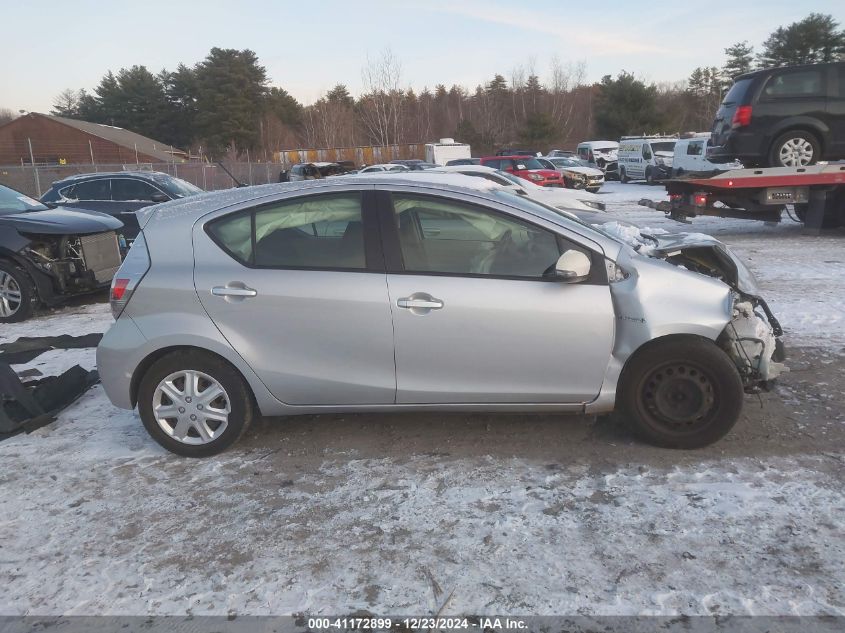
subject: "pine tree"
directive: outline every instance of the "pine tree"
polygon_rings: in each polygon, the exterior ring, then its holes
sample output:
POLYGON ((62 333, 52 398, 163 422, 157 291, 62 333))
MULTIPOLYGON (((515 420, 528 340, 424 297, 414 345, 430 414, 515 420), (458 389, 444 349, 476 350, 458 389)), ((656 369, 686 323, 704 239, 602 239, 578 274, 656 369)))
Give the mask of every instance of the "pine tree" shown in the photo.
POLYGON ((259 65, 257 57, 252 50, 223 49, 214 47, 204 61, 196 66, 198 112, 196 120, 199 137, 204 140, 207 154, 219 154, 229 147, 239 151, 256 148, 260 139, 260 119, 267 90, 266 86, 267 80, 265 67, 259 65))
POLYGON ((770 35, 763 45, 763 51, 757 56, 761 67, 772 67, 836 61, 842 59, 845 54, 845 31, 839 29, 838 23, 831 15, 811 13, 807 18, 784 27, 780 27, 770 35))
POLYGON ((754 54, 752 46, 746 41, 742 41, 724 49, 725 54, 727 58, 722 70, 722 72, 727 82, 731 82, 738 76, 751 71, 754 54))
POLYGON ((654 132, 662 129, 665 121, 657 108, 657 88, 653 85, 647 85, 630 73, 622 71, 615 80, 608 74, 602 80, 595 110, 596 127, 599 136, 614 139, 626 134, 637 134, 654 132))

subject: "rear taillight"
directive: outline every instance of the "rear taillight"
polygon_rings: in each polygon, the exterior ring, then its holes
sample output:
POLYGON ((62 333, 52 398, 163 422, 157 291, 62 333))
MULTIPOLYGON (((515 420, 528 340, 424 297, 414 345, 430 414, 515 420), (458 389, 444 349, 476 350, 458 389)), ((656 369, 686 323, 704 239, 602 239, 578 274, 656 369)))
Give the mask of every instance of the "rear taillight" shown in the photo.
POLYGON ((111 289, 111 294, 110 301, 121 301, 126 293, 126 290, 131 280, 127 278, 119 278, 115 277, 112 282, 111 289))
POLYGON ((150 268, 150 257, 143 233, 139 233, 120 268, 113 278, 110 291, 110 302, 113 315, 115 319, 119 318, 144 276, 150 268))
POLYGON ((745 105, 743 106, 739 106, 735 111, 731 121, 732 128, 744 127, 750 125, 752 114, 752 105, 745 105))

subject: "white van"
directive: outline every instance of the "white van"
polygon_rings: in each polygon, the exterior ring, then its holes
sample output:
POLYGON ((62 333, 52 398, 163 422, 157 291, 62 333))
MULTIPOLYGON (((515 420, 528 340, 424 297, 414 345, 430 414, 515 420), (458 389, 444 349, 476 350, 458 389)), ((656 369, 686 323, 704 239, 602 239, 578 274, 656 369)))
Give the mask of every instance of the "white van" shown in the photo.
POLYGON ((619 173, 621 182, 628 182, 632 180, 646 180, 650 185, 658 180, 672 177, 673 156, 675 145, 678 139, 674 137, 623 137, 620 142, 618 152, 619 173))
POLYGON ((588 141, 580 143, 576 149, 577 157, 585 166, 599 169, 605 173, 605 180, 614 180, 618 179, 617 159, 618 142, 606 141, 588 141))
POLYGON ((429 143, 425 145, 425 152, 426 162, 438 165, 443 166, 450 160, 463 159, 471 159, 471 149, 469 144, 457 143, 451 138, 441 138, 438 143, 429 143))
POLYGON ((672 169, 673 176, 681 176, 685 174, 706 173, 742 168, 742 164, 737 161, 726 163, 714 163, 706 159, 707 149, 710 144, 710 133, 695 136, 695 137, 677 140, 674 150, 672 169))

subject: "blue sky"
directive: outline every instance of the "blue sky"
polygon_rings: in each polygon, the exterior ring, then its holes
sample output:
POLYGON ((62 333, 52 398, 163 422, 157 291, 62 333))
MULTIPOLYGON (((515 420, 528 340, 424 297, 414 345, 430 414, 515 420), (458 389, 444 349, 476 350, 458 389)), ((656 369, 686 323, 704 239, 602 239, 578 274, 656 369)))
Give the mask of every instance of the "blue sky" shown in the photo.
POLYGON ((653 82, 683 80, 695 66, 722 65, 724 47, 744 38, 758 46, 774 28, 803 18, 812 11, 829 13, 845 24, 845 0, 745 0, 693 2, 684 1, 540 0, 532 2, 464 0, 366 0, 348 1, 324 0, 206 0, 199 2, 175 0, 107 3, 88 0, 27 2, 0 0, 3 27, 0 39, 0 107, 44 112, 50 109, 54 96, 67 87, 92 89, 107 70, 139 64, 156 71, 201 60, 212 46, 253 49, 266 67, 272 85, 281 86, 307 104, 339 82, 344 83, 356 94, 361 88, 361 66, 388 47, 401 62, 403 83, 417 90, 440 82, 471 87, 489 80, 496 71, 507 77, 514 67, 533 64, 541 78, 546 74, 555 55, 562 63, 584 61, 589 81, 625 69, 653 82))

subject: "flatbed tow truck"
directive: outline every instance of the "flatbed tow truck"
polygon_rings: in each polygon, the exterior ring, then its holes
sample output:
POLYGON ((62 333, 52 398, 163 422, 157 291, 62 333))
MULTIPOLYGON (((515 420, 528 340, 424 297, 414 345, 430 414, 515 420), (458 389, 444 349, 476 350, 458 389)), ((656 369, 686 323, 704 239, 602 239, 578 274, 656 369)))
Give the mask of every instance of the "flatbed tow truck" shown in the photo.
POLYGON ((815 166, 737 169, 709 174, 694 174, 663 181, 669 196, 669 201, 640 200, 638 204, 664 212, 669 218, 689 224, 691 218, 702 215, 746 219, 754 219, 772 223, 780 222, 787 205, 792 205, 798 220, 804 222, 805 232, 817 234, 824 228, 845 227, 845 162, 815 166))

